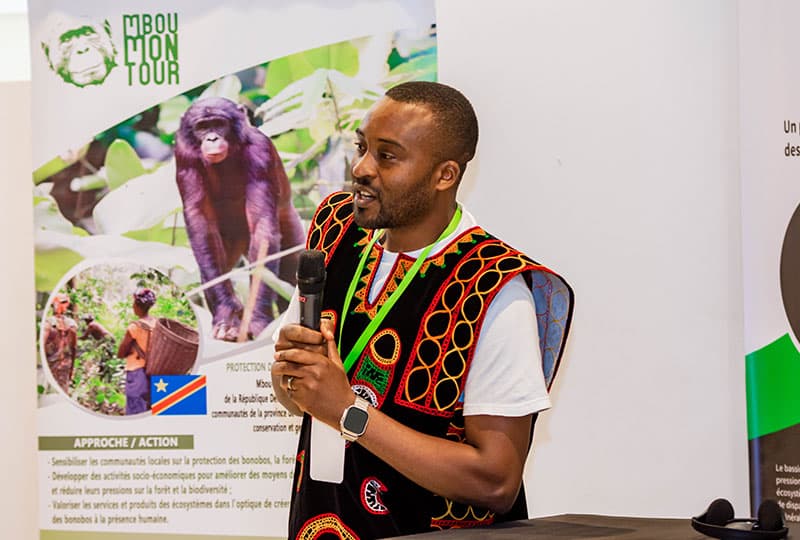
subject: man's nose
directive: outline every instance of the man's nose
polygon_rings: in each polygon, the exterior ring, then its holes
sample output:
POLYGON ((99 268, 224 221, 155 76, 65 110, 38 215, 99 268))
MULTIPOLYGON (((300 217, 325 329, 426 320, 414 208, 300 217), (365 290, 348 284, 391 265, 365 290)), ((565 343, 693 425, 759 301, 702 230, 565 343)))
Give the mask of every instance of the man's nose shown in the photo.
POLYGON ((357 158, 353 163, 351 170, 354 180, 358 180, 363 178, 366 179, 374 177, 375 173, 375 163, 371 156, 370 152, 366 152, 362 155, 357 157, 357 158))

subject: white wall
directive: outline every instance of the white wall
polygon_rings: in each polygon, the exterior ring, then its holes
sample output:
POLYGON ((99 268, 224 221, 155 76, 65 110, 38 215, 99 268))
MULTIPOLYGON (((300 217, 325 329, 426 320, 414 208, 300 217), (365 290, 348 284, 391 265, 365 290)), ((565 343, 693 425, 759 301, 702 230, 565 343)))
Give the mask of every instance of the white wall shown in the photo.
POLYGON ((0 201, 0 230, 3 236, 2 266, 0 270, 0 341, 4 368, 0 396, 0 409, 2 416, 0 423, 0 477, 3 487, 0 491, 0 538, 11 540, 32 540, 38 537, 36 495, 37 476, 36 461, 36 382, 34 348, 35 337, 33 304, 34 294, 31 182, 30 82, 1 82, 0 90, 0 159, 3 164, 2 171, 3 197, 0 201))
POLYGON ((714 497, 728 497, 740 514, 748 513, 748 477, 742 333, 741 253, 739 223, 737 10, 734 1, 516 1, 438 0, 440 79, 461 88, 474 102, 482 126, 478 159, 462 189, 462 199, 491 231, 563 273, 575 288, 577 308, 568 350, 554 387, 554 408, 542 416, 535 432, 534 453, 526 474, 532 513, 540 515, 571 512, 683 517, 699 514, 714 497))
MULTIPOLYGON (((714 496, 729 497, 740 514, 747 513, 747 471, 742 332, 737 125, 737 4, 724 1, 584 1, 438 0, 441 79, 461 88, 474 100, 482 126, 479 154, 462 189, 463 199, 488 229, 563 273, 576 289, 577 309, 569 348, 554 388, 555 409, 543 415, 537 427, 534 454, 527 471, 530 504, 535 515, 571 512, 683 517, 700 512, 714 496)), ((0 396, 3 481, 13 489, 0 490, 0 538, 35 539, 34 395, 32 294, 29 116, 28 84, 0 84, 5 197, 0 205, 0 230, 7 231, 0 295, 7 302, 0 321, 0 343, 6 344, 6 385, 0 396)))
POLYGON ((1 0, 0 5, 0 118, 0 158, 4 196, 0 201, 0 229, 4 236, 0 290, 4 308, 0 312, 0 342, 3 346, 5 360, 4 389, 0 394, 0 409, 3 413, 3 420, 0 424, 0 477, 6 487, 0 491, 0 539, 33 540, 38 538, 36 490, 37 481, 36 454, 36 380, 34 366, 34 315, 31 304, 34 297, 32 230, 32 206, 30 201, 31 148, 30 103, 30 75, 28 33, 25 1, 19 0, 1 0))
POLYGON ((2 3, 9 3, 11 0, 0 0, 0 81, 15 81, 30 80, 30 74, 29 33, 27 16, 24 12, 24 2, 21 10, 15 5, 6 6, 2 3), (6 11, 13 8, 18 12, 10 13, 6 11))

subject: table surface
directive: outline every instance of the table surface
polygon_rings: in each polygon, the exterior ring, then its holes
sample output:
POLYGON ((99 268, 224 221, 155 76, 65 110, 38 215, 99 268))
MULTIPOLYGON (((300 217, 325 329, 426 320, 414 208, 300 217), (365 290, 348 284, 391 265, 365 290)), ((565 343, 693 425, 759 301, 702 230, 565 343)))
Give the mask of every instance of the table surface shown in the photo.
POLYGON ((442 539, 500 539, 504 540, 528 538, 561 540, 589 538, 598 540, 607 539, 640 540, 708 540, 708 538, 692 529, 690 518, 677 519, 641 518, 572 514, 554 516, 499 524, 490 527, 470 529, 454 529, 401 537, 405 539, 417 538, 429 540, 442 539))

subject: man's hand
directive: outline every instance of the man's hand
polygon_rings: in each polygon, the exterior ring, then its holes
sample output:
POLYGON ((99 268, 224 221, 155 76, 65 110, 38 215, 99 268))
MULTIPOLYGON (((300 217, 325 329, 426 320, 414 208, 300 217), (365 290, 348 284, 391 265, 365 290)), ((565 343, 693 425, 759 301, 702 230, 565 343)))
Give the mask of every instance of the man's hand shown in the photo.
POLYGON ((355 397, 344 370, 336 345, 331 321, 322 319, 320 332, 294 324, 285 325, 280 331, 278 340, 275 344, 275 361, 272 368, 273 387, 280 402, 293 412, 308 413, 338 430, 341 416, 345 408, 355 402, 355 397))
MULTIPOLYGON (((502 513, 509 510, 519 490, 528 449, 532 415, 520 417, 470 416, 465 417, 466 444, 419 433, 370 406, 367 430, 358 443, 416 483, 442 496, 502 513)), ((332 322, 325 320, 320 333, 298 325, 288 325, 281 329, 275 348, 275 361, 272 368, 273 388, 278 398, 289 410, 299 414, 306 412, 338 430, 342 413, 355 399, 334 341, 332 322)))

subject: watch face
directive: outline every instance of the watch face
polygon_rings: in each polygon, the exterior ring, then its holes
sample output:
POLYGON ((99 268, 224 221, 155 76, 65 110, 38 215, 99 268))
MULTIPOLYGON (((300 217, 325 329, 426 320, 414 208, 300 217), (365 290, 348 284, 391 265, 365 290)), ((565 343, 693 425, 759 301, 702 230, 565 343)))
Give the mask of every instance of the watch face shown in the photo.
POLYGON ((367 412, 354 406, 349 408, 343 422, 343 426, 344 430, 360 435, 364 432, 369 417, 367 412))

